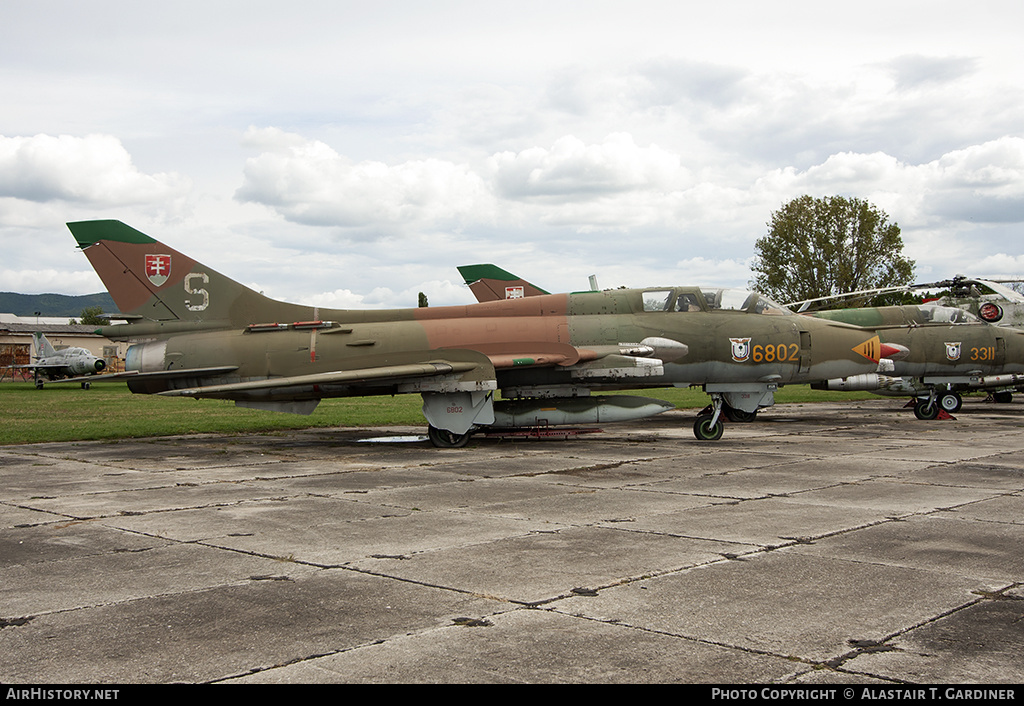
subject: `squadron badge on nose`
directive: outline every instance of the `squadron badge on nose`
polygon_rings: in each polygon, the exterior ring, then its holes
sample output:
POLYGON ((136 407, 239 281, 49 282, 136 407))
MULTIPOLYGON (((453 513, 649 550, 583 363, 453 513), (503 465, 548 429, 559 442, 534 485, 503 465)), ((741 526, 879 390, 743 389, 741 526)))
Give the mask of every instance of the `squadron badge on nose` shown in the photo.
POLYGON ((748 360, 751 352, 750 342, 752 338, 730 338, 731 346, 731 354, 734 361, 739 362, 744 362, 748 360))

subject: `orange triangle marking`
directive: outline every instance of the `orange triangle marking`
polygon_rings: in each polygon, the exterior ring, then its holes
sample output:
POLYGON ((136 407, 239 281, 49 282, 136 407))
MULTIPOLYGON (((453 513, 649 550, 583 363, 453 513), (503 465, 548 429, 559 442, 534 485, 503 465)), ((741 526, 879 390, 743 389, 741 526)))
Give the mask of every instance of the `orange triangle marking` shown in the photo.
POLYGON ((877 335, 871 339, 855 347, 851 350, 876 363, 880 361, 881 342, 877 335))

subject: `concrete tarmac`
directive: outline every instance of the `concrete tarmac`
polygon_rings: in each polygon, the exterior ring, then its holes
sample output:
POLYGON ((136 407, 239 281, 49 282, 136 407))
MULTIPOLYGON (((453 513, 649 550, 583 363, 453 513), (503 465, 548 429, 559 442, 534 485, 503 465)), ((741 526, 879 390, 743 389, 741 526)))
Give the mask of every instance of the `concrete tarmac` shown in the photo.
POLYGON ((0 447, 0 683, 620 682, 743 683, 1021 683, 1024 679, 1024 403, 986 404, 975 396, 950 420, 920 421, 896 399, 776 406, 749 424, 729 423, 720 442, 698 442, 691 433, 694 411, 678 411, 567 440, 516 441, 476 438, 463 450, 437 450, 424 441, 400 440, 426 429, 344 429, 234 436, 217 435, 0 447))

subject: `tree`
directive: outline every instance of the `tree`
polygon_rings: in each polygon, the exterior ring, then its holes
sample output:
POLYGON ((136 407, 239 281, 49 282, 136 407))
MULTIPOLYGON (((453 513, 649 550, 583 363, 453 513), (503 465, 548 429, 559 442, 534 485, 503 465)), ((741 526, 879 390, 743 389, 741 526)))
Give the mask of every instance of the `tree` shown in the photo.
POLYGON ((913 280, 915 263, 902 255, 903 244, 898 225, 889 222, 886 214, 865 200, 838 196, 817 198, 805 195, 791 201, 772 214, 768 234, 756 241, 756 256, 752 266, 755 276, 751 283, 753 288, 774 299, 784 302, 799 301, 869 289, 910 284, 913 280))
POLYGON ((109 325, 109 319, 104 318, 100 315, 103 313, 103 308, 99 306, 89 307, 82 310, 80 319, 80 323, 84 325, 109 325))
POLYGON ((419 292, 418 297, 418 308, 425 308, 429 306, 427 296, 424 292, 419 292))

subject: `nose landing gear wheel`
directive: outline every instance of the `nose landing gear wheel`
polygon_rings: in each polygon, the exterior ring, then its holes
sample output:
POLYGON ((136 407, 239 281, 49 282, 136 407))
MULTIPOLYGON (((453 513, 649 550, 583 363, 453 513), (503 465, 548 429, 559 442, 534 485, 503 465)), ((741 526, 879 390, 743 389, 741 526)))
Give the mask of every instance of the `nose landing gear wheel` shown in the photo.
POLYGON ((941 407, 937 401, 930 398, 918 399, 914 406, 914 412, 916 417, 921 420, 933 420, 937 418, 941 407))
POLYGON ((714 426, 711 426, 712 414, 702 414, 697 417, 693 428, 695 437, 699 440, 713 441, 718 440, 722 437, 724 430, 724 425, 720 417, 714 426))

